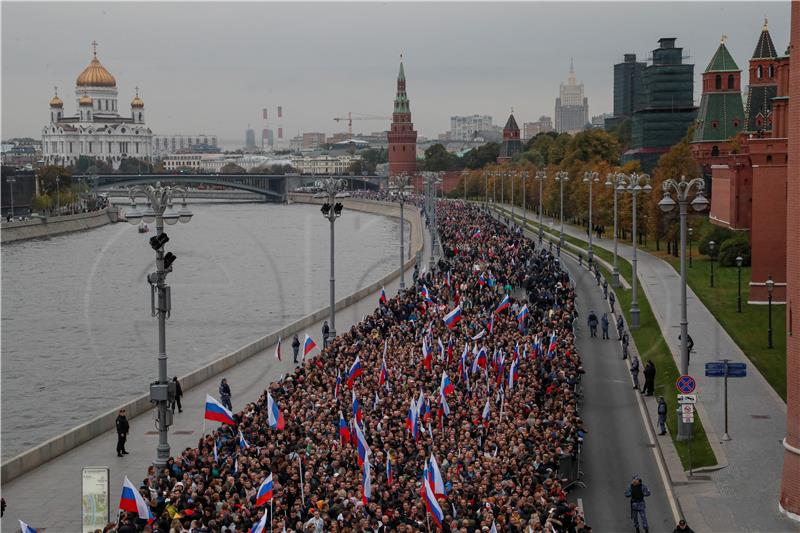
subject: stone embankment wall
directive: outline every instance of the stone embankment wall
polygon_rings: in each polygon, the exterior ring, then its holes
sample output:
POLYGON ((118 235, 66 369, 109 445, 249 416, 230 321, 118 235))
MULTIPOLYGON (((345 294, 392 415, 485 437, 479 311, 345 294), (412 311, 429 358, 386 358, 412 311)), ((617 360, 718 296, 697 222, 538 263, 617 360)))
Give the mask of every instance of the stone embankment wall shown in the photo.
MULTIPOLYGON (((6 483, 52 459, 114 428, 119 409, 126 408, 130 419, 154 409, 148 394, 144 394, 50 440, 3 463, 0 475, 0 483, 6 483)), ((301 319, 254 341, 186 375, 179 377, 183 390, 188 390, 275 344, 279 337, 287 339, 328 316, 330 309, 326 306, 301 319)), ((404 218, 411 225, 410 258, 405 265, 406 269, 413 267, 416 254, 424 247, 423 225, 418 208, 408 204, 404 210, 404 218)), ((399 204, 369 201, 343 199, 344 208, 399 218, 400 212, 399 204)), ((372 294, 400 275, 397 270, 388 275, 336 302, 336 310, 343 309, 372 294)), ((292 194, 290 201, 297 203, 323 203, 307 195, 292 194)))
POLYGON ((94 228, 117 221, 117 212, 115 207, 87 213, 46 218, 36 218, 19 222, 3 223, 0 233, 0 242, 5 243, 30 239, 47 237, 94 228))

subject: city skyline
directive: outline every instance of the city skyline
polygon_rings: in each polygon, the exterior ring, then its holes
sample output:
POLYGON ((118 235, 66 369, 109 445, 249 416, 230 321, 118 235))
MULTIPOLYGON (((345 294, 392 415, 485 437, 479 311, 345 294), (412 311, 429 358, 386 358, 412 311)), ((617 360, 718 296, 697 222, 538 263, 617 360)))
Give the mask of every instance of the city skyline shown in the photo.
MULTIPOLYGON (((69 3, 3 4, 3 44, 2 137, 41 136, 54 86, 58 86, 68 114, 75 112, 74 80, 91 59, 90 41, 98 40, 98 58, 117 79, 122 114, 138 86, 147 107, 148 126, 158 134, 205 132, 219 136, 221 145, 242 144, 247 123, 259 130, 261 108, 283 106, 286 138, 309 131, 346 132, 346 124, 332 121, 348 112, 390 116, 400 52, 404 57, 411 110, 420 135, 431 139, 447 130, 452 115, 485 114, 504 124, 512 106, 519 123, 537 120, 540 115, 552 116, 559 85, 567 78, 570 57, 574 57, 576 74, 590 100, 589 116, 612 111, 613 67, 628 52, 645 59, 660 37, 677 37, 694 64, 697 81, 724 33, 731 53, 741 66, 751 57, 765 15, 780 53, 788 43, 788 3, 649 3, 646 16, 629 3, 491 4, 482 3, 374 4, 202 4, 202 11, 192 10, 193 4, 83 4, 84 10, 74 10, 69 3), (568 17, 571 33, 579 37, 565 39, 559 25, 545 24, 531 32, 531 23, 568 17), (504 40, 464 38, 463 27, 474 27, 472 35, 519 35, 517 47, 504 40), (132 20, 147 20, 147 39, 130 44, 136 29, 124 35, 132 20), (624 16, 631 30, 608 38, 602 29, 624 16), (84 33, 71 30, 75 27, 91 28, 84 33), (325 15, 312 17, 310 8, 325 15)), ((353 123, 354 132, 387 131, 390 120, 353 123)), ((699 103, 699 85, 695 80, 695 104, 699 103)))

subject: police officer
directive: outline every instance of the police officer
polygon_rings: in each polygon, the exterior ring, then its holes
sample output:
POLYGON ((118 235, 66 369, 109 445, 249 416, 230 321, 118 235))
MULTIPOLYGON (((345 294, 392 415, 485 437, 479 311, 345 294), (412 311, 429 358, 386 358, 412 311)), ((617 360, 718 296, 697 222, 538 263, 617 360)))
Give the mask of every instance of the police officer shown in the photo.
POLYGON ((602 286, 604 294, 604 298, 608 298, 608 283, 606 279, 604 277, 602 284, 602 286))
POLYGON ((126 411, 124 408, 119 411, 118 417, 116 419, 116 428, 118 439, 116 449, 118 458, 129 453, 125 449, 125 445, 129 431, 129 423, 126 417, 126 411))
POLYGON ((610 294, 609 292, 608 299, 610 304, 610 308, 612 313, 614 312, 615 299, 615 295, 612 291, 610 294))
POLYGON ((322 331, 323 343, 323 347, 327 347, 328 343, 330 329, 327 321, 326 319, 323 323, 321 333, 322 331))
POLYGON ((233 410, 231 402, 231 390, 227 382, 226 378, 223 378, 219 386, 219 391, 221 402, 228 409, 232 411, 233 410))
POLYGON ((666 427, 667 405, 663 396, 659 396, 658 399, 657 414, 658 412, 658 426, 660 430, 659 435, 664 436, 667 432, 666 427))
POLYGON ((622 341, 623 360, 628 358, 629 338, 628 334, 627 333, 623 333, 621 341, 622 341))
POLYGON ((298 364, 298 358, 300 343, 299 339, 297 334, 295 334, 291 345, 293 350, 293 360, 294 364, 298 364))
POLYGON ((602 339, 609 339, 609 321, 607 313, 603 313, 601 319, 602 339))
POLYGON ((640 521, 645 533, 649 533, 649 527, 646 514, 646 510, 645 497, 650 496, 650 492, 646 485, 643 484, 639 474, 634 474, 632 481, 625 493, 626 498, 630 498, 631 516, 636 533, 640 533, 640 521))

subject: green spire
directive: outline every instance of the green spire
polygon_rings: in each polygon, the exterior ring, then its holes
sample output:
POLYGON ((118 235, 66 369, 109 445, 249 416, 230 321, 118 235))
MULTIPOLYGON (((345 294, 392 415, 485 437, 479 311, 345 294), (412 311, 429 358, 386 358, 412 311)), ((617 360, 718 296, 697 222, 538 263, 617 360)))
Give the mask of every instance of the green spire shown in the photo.
POLYGON ((725 37, 724 35, 717 50, 706 68, 705 72, 738 72, 741 70, 737 65, 725 45, 725 37))
POLYGON ((405 77, 402 59, 402 55, 400 64, 398 77, 398 81, 400 80, 405 81, 405 77))

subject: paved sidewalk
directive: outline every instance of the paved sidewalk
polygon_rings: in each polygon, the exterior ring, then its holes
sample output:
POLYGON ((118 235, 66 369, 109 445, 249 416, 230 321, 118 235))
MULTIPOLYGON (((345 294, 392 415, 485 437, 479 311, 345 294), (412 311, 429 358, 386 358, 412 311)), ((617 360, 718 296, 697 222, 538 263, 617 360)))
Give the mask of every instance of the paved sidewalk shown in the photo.
MULTIPOLYGON (((783 459, 782 440, 785 434, 786 405, 694 293, 691 288, 687 286, 689 332, 696 343, 691 358, 690 373, 697 381, 698 402, 697 408, 719 463, 727 466, 715 472, 705 473, 710 479, 704 483, 693 482, 676 490, 682 507, 687 514, 702 516, 709 531, 800 532, 800 525, 786 518, 778 511, 779 491, 783 459), (748 378, 728 380, 730 442, 719 441, 724 432, 724 407, 723 378, 704 378, 704 363, 726 357, 735 362, 747 362, 748 378)), ((648 299, 677 365, 679 361, 680 275, 668 263, 648 253, 637 250, 639 285, 648 299)), ((633 249, 630 245, 618 240, 618 253, 621 258, 631 261, 633 249)), ((578 227, 565 224, 564 233, 584 241, 587 237, 578 227)), ((594 239, 593 245, 613 251, 613 239, 594 239)), ((560 226, 556 220, 544 216, 545 227, 558 233, 560 226)))
MULTIPOLYGON (((131 454, 118 459, 115 452, 116 433, 112 430, 52 460, 3 486, 1 492, 8 505, 0 531, 13 531, 18 529, 19 518, 35 528, 46 528, 50 531, 70 533, 79 532, 81 527, 81 469, 85 466, 110 466, 110 492, 109 499, 111 520, 115 519, 123 480, 126 475, 137 486, 146 475, 147 469, 154 459, 158 438, 150 412, 130 420, 130 432, 126 448, 131 454)), ((232 403, 235 411, 241 410, 246 403, 257 400, 270 383, 293 369, 291 339, 283 339, 283 362, 275 360, 273 345, 225 372, 210 379, 186 392, 183 398, 183 413, 175 412, 174 425, 170 427, 169 440, 173 456, 188 447, 196 447, 203 432, 203 418, 206 393, 218 398, 218 386, 221 378, 226 376, 232 391, 232 403)), ((336 322, 339 333, 343 333, 364 316, 373 312, 377 306, 381 289, 337 313, 336 322)), ((320 347, 322 343, 321 333, 322 320, 306 329, 320 347)), ((430 251, 429 234, 426 230, 422 259, 426 269, 430 251)), ((396 294, 399 284, 398 279, 385 286, 388 297, 396 294)), ((406 271, 406 287, 411 286, 413 269, 406 271)), ((209 421, 206 425, 207 432, 220 425, 209 421)))

